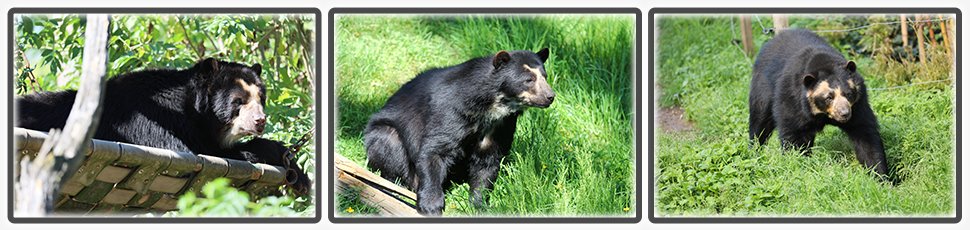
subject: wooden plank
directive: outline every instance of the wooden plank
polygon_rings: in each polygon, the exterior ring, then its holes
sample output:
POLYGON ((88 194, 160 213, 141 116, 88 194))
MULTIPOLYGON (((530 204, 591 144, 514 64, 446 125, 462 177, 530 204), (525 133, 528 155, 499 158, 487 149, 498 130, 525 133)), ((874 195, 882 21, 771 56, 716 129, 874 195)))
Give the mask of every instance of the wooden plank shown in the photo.
POLYGON ((380 209, 380 214, 385 216, 406 217, 417 217, 421 216, 414 208, 387 194, 373 187, 344 171, 337 169, 337 175, 338 179, 337 188, 339 192, 353 191, 358 193, 362 202, 380 209))
POLYGON ((335 154, 335 158, 334 162, 336 170, 338 183, 337 189, 341 192, 346 192, 351 191, 359 194, 361 201, 369 205, 379 208, 381 214, 386 216, 409 217, 416 217, 421 216, 412 206, 399 199, 400 196, 416 201, 416 194, 382 178, 360 166, 340 154, 335 154), (401 195, 396 197, 384 192, 388 190, 401 195))
POLYGON ((339 154, 335 154, 335 167, 339 170, 341 170, 379 185, 412 200, 417 200, 417 197, 415 193, 407 189, 403 188, 392 182, 388 181, 381 177, 369 171, 343 156, 339 154))

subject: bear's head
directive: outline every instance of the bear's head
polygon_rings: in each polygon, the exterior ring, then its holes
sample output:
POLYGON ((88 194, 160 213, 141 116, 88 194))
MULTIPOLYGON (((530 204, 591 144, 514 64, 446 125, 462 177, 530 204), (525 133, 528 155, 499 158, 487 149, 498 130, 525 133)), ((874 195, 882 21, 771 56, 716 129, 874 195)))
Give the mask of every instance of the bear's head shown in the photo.
POLYGON ((852 106, 865 96, 865 91, 863 79, 857 72, 855 63, 851 61, 846 61, 840 58, 828 58, 823 55, 818 55, 810 61, 807 71, 803 75, 802 83, 806 90, 806 95, 812 116, 822 116, 827 117, 839 123, 845 123, 852 117, 852 106))
POLYGON ((237 63, 220 61, 212 58, 208 58, 196 64, 193 68, 203 79, 204 92, 197 92, 205 94, 196 98, 196 108, 213 123, 218 125, 214 128, 219 134, 221 147, 228 147, 238 142, 243 137, 261 135, 264 130, 266 121, 266 115, 263 110, 266 98, 265 86, 260 78, 261 70, 260 63, 249 66, 237 63))
POLYGON ((548 48, 544 48, 539 51, 534 53, 530 51, 500 51, 492 58, 493 72, 493 76, 500 76, 503 78, 500 90, 500 97, 504 100, 508 100, 510 103, 534 107, 546 108, 551 105, 555 97, 555 93, 549 84, 546 80, 546 73, 544 65, 549 56, 549 52, 548 48))

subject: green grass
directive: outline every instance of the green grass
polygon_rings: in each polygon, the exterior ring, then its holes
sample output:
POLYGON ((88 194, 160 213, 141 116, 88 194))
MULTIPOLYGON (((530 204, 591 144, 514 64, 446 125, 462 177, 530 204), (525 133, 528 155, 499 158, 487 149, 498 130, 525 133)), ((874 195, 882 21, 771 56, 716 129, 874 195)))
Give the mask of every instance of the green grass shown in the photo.
MULTIPOLYGON (((445 216, 511 215, 523 216, 631 216, 634 212, 634 159, 632 124, 632 77, 635 17, 576 15, 534 17, 485 17, 339 16, 336 20, 336 92, 338 99, 338 128, 336 132, 336 151, 361 165, 365 165, 366 160, 362 138, 362 132, 370 115, 379 110, 390 95, 419 72, 430 68, 454 65, 475 57, 492 55, 500 50, 538 50, 544 47, 550 47, 551 56, 545 64, 549 76, 548 81, 557 94, 556 102, 549 109, 528 109, 520 119, 511 153, 504 161, 491 195, 489 208, 483 212, 475 210, 468 200, 468 184, 458 185, 446 193, 445 216)), ((337 194, 336 212, 340 215, 374 214, 377 210, 363 204, 352 194, 337 194)))
MULTIPOLYGON (((738 28, 726 17, 668 18, 659 19, 657 80, 661 87, 660 107, 679 106, 685 110, 685 116, 695 126, 693 131, 678 133, 668 133, 655 127, 656 210, 660 216, 955 216, 954 91, 953 87, 931 88, 916 86, 882 90, 871 90, 889 86, 878 76, 866 75, 873 62, 863 57, 848 57, 857 61, 870 89, 870 101, 879 121, 890 169, 890 178, 895 184, 881 181, 858 163, 847 137, 838 128, 828 127, 817 137, 812 156, 806 157, 792 152, 782 153, 776 135, 762 148, 748 149, 747 138, 747 97, 753 59, 745 57, 740 49, 731 43, 738 28)), ((770 36, 755 33, 755 43, 758 48, 770 36)))

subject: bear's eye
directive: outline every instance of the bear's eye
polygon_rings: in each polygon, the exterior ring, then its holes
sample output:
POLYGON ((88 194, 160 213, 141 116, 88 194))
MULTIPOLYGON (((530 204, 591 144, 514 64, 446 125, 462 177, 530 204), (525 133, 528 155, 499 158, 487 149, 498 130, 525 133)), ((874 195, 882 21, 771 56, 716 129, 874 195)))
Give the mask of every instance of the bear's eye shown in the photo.
POLYGON ((238 97, 237 97, 233 99, 232 102, 233 105, 241 105, 242 103, 242 99, 238 97))
POLYGON ((535 81, 536 78, 535 75, 530 74, 529 78, 525 81, 528 83, 531 83, 535 81))
POLYGON ((826 101, 832 101, 834 97, 834 94, 833 93, 829 93, 826 97, 826 101))

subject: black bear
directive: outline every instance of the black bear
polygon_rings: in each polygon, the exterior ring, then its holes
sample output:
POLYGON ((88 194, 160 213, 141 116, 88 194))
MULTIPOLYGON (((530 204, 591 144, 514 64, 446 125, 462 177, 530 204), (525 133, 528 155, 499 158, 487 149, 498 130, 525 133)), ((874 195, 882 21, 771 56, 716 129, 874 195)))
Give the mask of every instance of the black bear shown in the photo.
POLYGON ((883 176, 888 172, 883 143, 879 133, 877 119, 869 105, 866 87, 863 79, 857 71, 855 63, 846 59, 823 39, 812 32, 801 29, 783 30, 763 45, 755 61, 749 96, 750 115, 749 120, 749 139, 763 145, 776 127, 783 149, 798 149, 805 154, 809 154, 816 135, 827 125, 837 126, 846 133, 852 142, 859 162, 883 176))
POLYGON ((517 120, 525 106, 547 108, 553 102, 555 94, 546 80, 544 64, 549 55, 549 50, 545 48, 535 53, 528 51, 501 51, 493 56, 476 58, 454 66, 427 70, 405 84, 391 96, 381 110, 372 115, 364 132, 364 141, 369 167, 378 170, 385 179, 401 181, 417 193, 418 212, 427 215, 440 215, 444 206, 444 192, 451 183, 469 182, 470 188, 470 200, 478 208, 485 207, 484 192, 492 188, 493 183, 497 176, 500 164, 511 148, 517 120))
MULTIPOLYGON (((160 148, 277 165, 297 165, 294 159, 284 159, 287 150, 281 143, 256 137, 246 143, 240 143, 243 137, 260 135, 264 131, 266 116, 263 111, 266 97, 264 84, 260 78, 261 67, 258 63, 251 66, 209 58, 199 62, 190 68, 181 70, 166 69, 148 70, 122 74, 109 79, 104 88, 102 115, 94 138, 160 148)), ((36 130, 45 131, 55 128, 63 128, 74 102, 76 90, 54 92, 41 92, 16 98, 16 126, 36 130)), ((294 170, 298 174, 293 189, 298 194, 306 193, 310 187, 309 177, 301 170, 294 170)))

